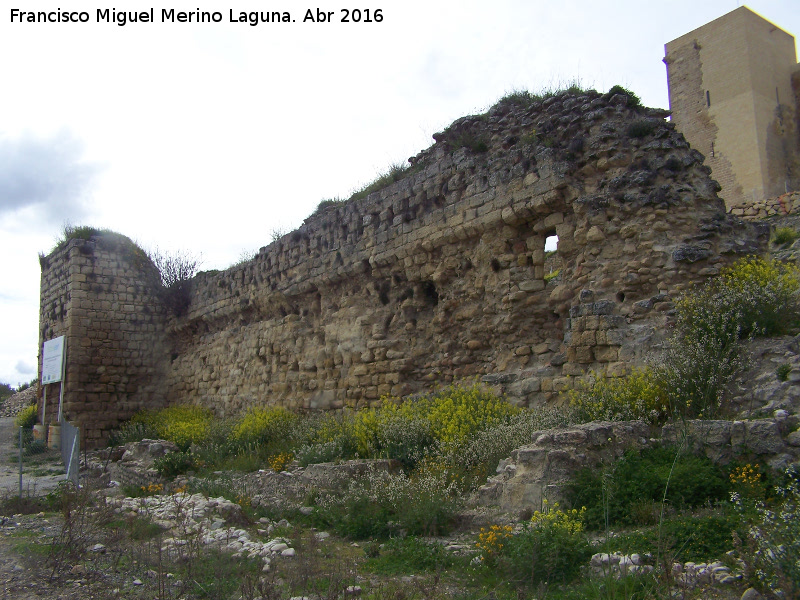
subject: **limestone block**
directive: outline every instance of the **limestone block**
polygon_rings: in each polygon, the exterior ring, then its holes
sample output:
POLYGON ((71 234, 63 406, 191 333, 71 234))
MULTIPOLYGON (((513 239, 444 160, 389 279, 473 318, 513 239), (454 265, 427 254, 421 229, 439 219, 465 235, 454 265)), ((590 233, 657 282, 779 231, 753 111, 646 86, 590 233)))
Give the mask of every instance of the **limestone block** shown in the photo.
POLYGON ((546 284, 543 279, 532 279, 530 280, 526 280, 519 283, 519 287, 521 291, 530 293, 545 290, 546 284))
POLYGON ((606 237, 602 230, 597 226, 592 226, 586 234, 586 238, 587 242, 592 243, 599 243, 605 241, 606 237))
POLYGON ((588 364, 593 362, 594 358, 591 346, 577 346, 574 348, 575 352, 575 358, 574 362, 582 364, 588 364))

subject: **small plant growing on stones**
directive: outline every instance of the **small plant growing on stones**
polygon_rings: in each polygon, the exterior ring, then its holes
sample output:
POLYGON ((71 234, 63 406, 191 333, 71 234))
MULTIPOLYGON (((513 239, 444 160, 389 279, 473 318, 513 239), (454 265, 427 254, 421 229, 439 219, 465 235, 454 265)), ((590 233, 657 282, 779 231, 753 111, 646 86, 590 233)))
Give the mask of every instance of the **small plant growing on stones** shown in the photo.
POLYGON ((631 108, 640 108, 642 105, 640 98, 633 92, 619 85, 615 85, 610 88, 606 95, 608 97, 618 94, 623 95, 627 97, 627 106, 631 108))
POLYGON ((785 363, 779 366, 776 371, 776 375, 779 381, 784 382, 788 380, 788 376, 792 369, 791 364, 785 363))
POLYGON ((165 253, 157 248, 147 253, 148 258, 156 268, 159 280, 157 282, 160 297, 169 310, 177 317, 183 316, 188 310, 191 300, 192 280, 197 273, 202 259, 188 252, 165 253))
POLYGON ((773 244, 786 247, 793 243, 800 237, 800 233, 792 227, 780 227, 775 229, 772 239, 773 244))
POLYGON ((268 461, 270 468, 277 472, 281 472, 290 464, 294 457, 294 455, 290 452, 283 452, 269 458, 268 461))
POLYGON ((655 132, 656 127, 655 123, 649 120, 642 120, 644 119, 635 121, 628 126, 627 133, 629 137, 636 138, 642 138, 651 135, 655 132))

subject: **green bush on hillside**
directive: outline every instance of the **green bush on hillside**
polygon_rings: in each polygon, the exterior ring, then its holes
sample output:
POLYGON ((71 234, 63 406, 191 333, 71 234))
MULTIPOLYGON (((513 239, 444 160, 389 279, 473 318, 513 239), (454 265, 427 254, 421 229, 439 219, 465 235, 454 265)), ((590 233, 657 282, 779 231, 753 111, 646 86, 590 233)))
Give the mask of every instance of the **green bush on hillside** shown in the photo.
POLYGON ((712 418, 717 414, 725 389, 736 375, 744 371, 748 363, 740 340, 754 336, 781 335, 795 330, 800 322, 800 275, 796 267, 773 260, 750 257, 737 261, 722 271, 720 275, 682 297, 677 304, 678 320, 675 332, 670 340, 670 346, 659 368, 670 397, 671 408, 682 416, 712 418))
POLYGON ((21 410, 17 415, 14 421, 17 427, 22 427, 26 429, 31 429, 36 422, 38 417, 37 406, 35 405, 29 405, 21 410))
POLYGON ((570 404, 576 408, 578 419, 584 422, 602 421, 643 420, 654 424, 662 422, 669 416, 669 398, 663 382, 652 368, 633 369, 628 376, 616 378, 609 378, 593 375, 593 382, 581 382, 567 393, 570 404))
POLYGON ((660 503, 667 489, 666 501, 672 507, 678 509, 699 507, 707 503, 725 499, 731 488, 722 469, 711 462, 708 458, 682 453, 676 457, 677 448, 655 447, 640 451, 629 450, 619 460, 603 469, 585 468, 578 472, 568 488, 568 496, 572 506, 586 506, 585 523, 592 529, 601 529, 606 525, 645 525, 654 523, 652 509, 655 503, 660 503))

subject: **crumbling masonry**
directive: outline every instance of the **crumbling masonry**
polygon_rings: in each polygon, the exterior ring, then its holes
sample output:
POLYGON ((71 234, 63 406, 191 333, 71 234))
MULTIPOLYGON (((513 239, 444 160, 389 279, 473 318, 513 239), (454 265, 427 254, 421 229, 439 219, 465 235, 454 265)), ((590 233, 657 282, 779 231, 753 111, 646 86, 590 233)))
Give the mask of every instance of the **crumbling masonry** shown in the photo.
POLYGON ((461 118, 435 137, 436 143, 412 159, 405 177, 366 198, 322 209, 295 231, 259 251, 254 259, 221 272, 199 274, 194 280, 188 313, 171 315, 161 301, 150 265, 125 237, 105 234, 65 243, 42 260, 40 339, 67 336, 68 363, 65 387, 65 416, 81 425, 89 446, 104 442, 109 430, 141 408, 184 402, 208 406, 222 417, 255 405, 283 405, 297 410, 373 406, 383 395, 409 396, 449 382, 479 377, 518 404, 535 407, 555 400, 559 391, 589 369, 614 377, 642 360, 644 351, 667 330, 676 294, 743 254, 762 251, 767 241, 764 228, 729 217, 701 157, 665 119, 664 111, 636 107, 627 94, 565 93, 539 101, 506 99, 484 115, 461 118), (557 256, 546 256, 545 239, 558 235, 557 256))

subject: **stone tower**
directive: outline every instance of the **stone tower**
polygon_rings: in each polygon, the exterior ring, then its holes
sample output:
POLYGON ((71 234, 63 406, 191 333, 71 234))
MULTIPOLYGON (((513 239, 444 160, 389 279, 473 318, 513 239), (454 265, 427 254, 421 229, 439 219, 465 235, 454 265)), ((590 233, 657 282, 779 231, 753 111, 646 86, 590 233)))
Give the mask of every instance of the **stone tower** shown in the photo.
POLYGON ((666 44, 664 61, 667 65, 670 107, 673 121, 692 146, 706 156, 706 164, 712 168, 712 176, 723 186, 720 194, 729 208, 742 203, 776 196, 800 188, 800 139, 797 126, 800 94, 800 66, 796 62, 795 37, 743 6, 666 44))

